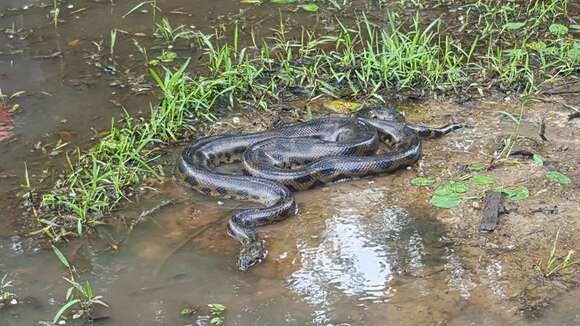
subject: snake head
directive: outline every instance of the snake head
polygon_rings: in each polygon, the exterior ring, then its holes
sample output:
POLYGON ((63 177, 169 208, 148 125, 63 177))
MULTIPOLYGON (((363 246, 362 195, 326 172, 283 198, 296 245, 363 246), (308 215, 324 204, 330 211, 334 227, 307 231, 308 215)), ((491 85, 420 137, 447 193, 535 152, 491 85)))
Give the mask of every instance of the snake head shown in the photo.
POLYGON ((262 240, 259 240, 251 242, 242 245, 242 249, 241 249, 238 262, 238 266, 241 271, 246 271, 253 266, 260 263, 267 255, 267 251, 265 248, 265 242, 262 240))

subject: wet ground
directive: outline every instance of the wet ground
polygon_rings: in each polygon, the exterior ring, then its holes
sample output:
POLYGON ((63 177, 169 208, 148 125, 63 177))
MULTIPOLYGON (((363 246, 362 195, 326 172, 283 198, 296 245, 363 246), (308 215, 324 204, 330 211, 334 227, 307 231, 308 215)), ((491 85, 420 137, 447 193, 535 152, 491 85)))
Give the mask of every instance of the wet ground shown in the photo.
MULTIPOLYGON (((159 188, 116 212, 110 225, 98 229, 97 234, 62 245, 63 252, 112 308, 97 312, 102 325, 155 325, 208 324, 208 303, 220 303, 226 305, 226 325, 387 325, 476 324, 579 325, 579 269, 569 269, 556 278, 545 279, 534 269, 539 260, 547 258, 556 232, 560 230, 559 254, 580 249, 579 190, 580 120, 567 121, 569 109, 561 104, 580 106, 579 89, 573 85, 565 97, 545 97, 543 101, 527 105, 518 148, 543 154, 547 167, 565 173, 574 181, 565 187, 548 182, 543 170, 528 160, 509 161, 485 173, 501 185, 525 185, 531 193, 529 199, 510 202, 513 210, 503 218, 498 231, 482 235, 478 230, 483 188, 476 188, 459 208, 444 210, 429 206, 432 188, 410 186, 410 180, 419 175, 434 178, 439 184, 464 175, 466 165, 490 162, 502 139, 514 133, 514 125, 497 111, 519 114, 521 107, 515 98, 496 96, 457 105, 453 100, 429 101, 402 106, 410 120, 438 126, 451 120, 469 122, 476 127, 425 143, 423 159, 413 168, 384 176, 328 186, 296 195, 301 212, 295 217, 262 230, 270 251, 266 262, 246 274, 236 270, 234 261, 239 245, 225 233, 225 221, 231 212, 248 204, 204 198, 191 192, 177 176, 155 186, 159 188), (195 307, 193 316, 185 317, 179 313, 184 306, 195 307), (545 120, 545 141, 539 137, 540 121, 545 120), (126 225, 136 220, 140 222, 131 229, 126 225)), ((50 3, 0 0, 0 90, 14 98, 1 100, 0 114, 0 276, 7 272, 14 281, 19 304, 0 308, 0 325, 34 325, 40 320, 50 320, 63 303, 66 289, 65 270, 51 250, 21 231, 23 167, 26 161, 35 187, 49 187, 64 164, 59 142, 71 143, 61 149, 89 146, 93 137, 109 126, 111 117, 119 117, 122 106, 133 114, 146 113, 158 99, 132 38, 155 47, 153 40, 135 33, 151 33, 152 13, 139 11, 122 18, 136 4, 84 1, 62 3, 58 27, 49 22, 50 3), (123 28, 116 42, 114 60, 110 59, 110 30, 123 28)), ((281 14, 270 5, 250 7, 233 2, 199 2, 194 10, 186 1, 158 1, 158 5, 176 22, 205 28, 236 17, 248 25, 272 26, 281 14)), ((268 126, 278 119, 294 121, 305 103, 294 103, 295 111, 235 112, 224 116, 224 122, 239 118, 238 129, 251 130, 268 126)), ((333 12, 315 17, 281 8, 283 15, 292 16, 292 24, 323 24, 333 12)), ((230 128, 230 123, 214 125, 213 134, 230 128)), ((315 114, 325 114, 316 103, 310 103, 315 114)), ((181 50, 198 55, 196 47, 181 50)))

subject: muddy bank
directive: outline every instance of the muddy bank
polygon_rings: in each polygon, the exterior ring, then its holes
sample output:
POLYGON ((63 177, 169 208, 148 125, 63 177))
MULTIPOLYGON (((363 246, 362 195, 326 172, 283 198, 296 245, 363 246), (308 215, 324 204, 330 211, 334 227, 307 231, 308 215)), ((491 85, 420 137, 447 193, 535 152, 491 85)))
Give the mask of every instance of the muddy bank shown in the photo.
MULTIPOLYGON (((301 214, 286 221, 261 230, 270 250, 268 259, 249 273, 238 274, 234 264, 239 244, 225 234, 225 216, 248 204, 205 199, 190 192, 187 186, 177 180, 166 184, 167 190, 161 193, 181 204, 159 211, 148 219, 121 251, 143 262, 154 275, 141 281, 155 284, 141 288, 136 292, 178 295, 174 291, 192 282, 212 283, 210 292, 235 311, 244 311, 231 322, 243 325, 260 315, 257 324, 281 323, 314 324, 337 323, 383 325, 386 317, 389 323, 411 325, 442 322, 457 325, 483 320, 488 325, 540 323, 550 316, 550 311, 561 309, 558 301, 573 295, 579 277, 577 269, 564 270, 555 278, 543 278, 535 267, 547 258, 559 229, 558 255, 578 248, 578 228, 577 183, 563 186, 552 183, 545 177, 545 169, 535 166, 531 160, 510 161, 483 173, 496 181, 495 186, 523 185, 529 189, 529 199, 507 202, 512 207, 509 214, 503 215, 498 230, 492 233, 479 233, 481 194, 474 193, 457 208, 446 210, 434 208, 428 203, 435 189, 410 186, 411 180, 418 175, 432 177, 438 183, 463 176, 466 166, 489 161, 501 138, 515 132, 513 123, 499 115, 497 111, 518 112, 520 104, 488 100, 468 106, 434 101, 405 109, 410 120, 440 125, 450 120, 471 122, 475 128, 461 131, 439 140, 425 142, 424 157, 411 169, 384 176, 333 185, 297 194, 301 214), (197 274, 202 270, 220 271, 233 288, 228 290, 197 274), (285 312, 283 320, 270 313, 265 318, 265 310, 285 312), (202 234, 196 232, 205 226, 209 226, 202 234), (233 291, 234 297, 228 298, 228 291, 233 291)), ((546 159, 545 167, 557 169, 577 181, 577 146, 569 146, 577 137, 577 121, 566 121, 568 111, 550 104, 539 103, 526 106, 526 118, 520 129, 522 140, 519 148, 541 153, 546 159), (543 116, 546 123, 545 137, 550 141, 541 141, 537 125, 543 116)), ((250 112, 227 117, 223 121, 240 118, 239 129, 256 130, 256 115, 250 112)), ((260 114, 264 126, 281 117, 266 118, 260 114)), ((573 313, 557 320, 575 320, 573 313)))

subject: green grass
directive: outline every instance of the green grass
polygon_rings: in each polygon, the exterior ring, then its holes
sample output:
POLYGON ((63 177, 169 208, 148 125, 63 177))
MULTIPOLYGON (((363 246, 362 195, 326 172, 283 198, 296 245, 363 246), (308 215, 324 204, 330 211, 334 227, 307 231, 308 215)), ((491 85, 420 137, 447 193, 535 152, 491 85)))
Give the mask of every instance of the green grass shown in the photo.
POLYGON ((198 33, 195 32, 189 28, 184 25, 172 26, 167 18, 163 18, 160 22, 155 24, 156 28, 153 35, 157 38, 164 40, 167 44, 172 44, 180 40, 190 40, 198 37, 198 33))
POLYGON ((565 256, 561 257, 557 255, 557 246, 559 239, 560 230, 558 230, 552 245, 552 248, 546 260, 540 260, 537 266, 538 271, 540 272, 543 277, 548 278, 552 277, 563 271, 571 269, 580 267, 580 259, 573 259, 574 250, 569 250, 565 256))
POLYGON ((69 277, 62 277, 71 286, 66 290, 65 301, 66 301, 59 309, 53 318, 51 322, 41 322, 42 324, 49 325, 56 325, 63 317, 67 313, 73 311, 75 312, 75 317, 78 318, 84 317, 88 319, 91 319, 96 306, 109 307, 109 305, 103 301, 103 297, 95 294, 91 285, 88 281, 82 282, 78 281, 78 274, 74 266, 70 263, 66 257, 57 247, 53 246, 53 250, 59 261, 68 269, 69 277))
POLYGON ((113 208, 122 200, 127 198, 127 193, 136 191, 131 187, 140 184, 146 177, 160 177, 164 172, 153 162, 158 155, 162 146, 177 141, 190 126, 186 119, 203 118, 208 120, 211 116, 209 109, 219 94, 211 81, 198 80, 194 82, 184 76, 185 64, 181 69, 174 72, 167 72, 162 80, 154 71, 152 75, 166 96, 158 107, 152 108, 148 119, 137 119, 127 116, 120 122, 112 121, 112 126, 107 135, 100 139, 96 145, 85 153, 78 152, 67 156, 68 168, 67 177, 57 183, 54 189, 43 196, 43 206, 50 208, 57 213, 55 217, 48 219, 41 219, 42 231, 55 240, 72 233, 82 234, 86 226, 90 226, 102 223, 99 217, 113 208), (68 216, 76 221, 76 227, 73 231, 66 224, 62 216, 68 216))
POLYGON ((314 32, 303 29, 298 37, 291 37, 282 21, 269 39, 259 40, 251 34, 251 47, 241 47, 239 27, 235 26, 231 43, 214 36, 191 31, 182 25, 173 28, 167 19, 157 24, 157 36, 165 42, 174 42, 180 39, 192 39, 204 49, 206 72, 194 77, 186 72, 188 61, 177 69, 163 69, 162 75, 151 69, 151 74, 164 96, 160 104, 151 107, 149 118, 134 118, 127 115, 120 121, 113 121, 109 132, 86 152, 75 151, 67 156, 68 168, 66 179, 58 181, 54 189, 44 194, 42 204, 53 212, 52 217, 40 219, 41 231, 56 240, 71 234, 84 234, 86 228, 106 222, 103 218, 122 201, 128 200, 146 178, 162 178, 164 170, 155 162, 164 147, 182 140, 194 121, 210 121, 215 104, 267 109, 280 100, 280 92, 289 87, 299 87, 308 91, 312 98, 324 96, 362 101, 387 102, 393 93, 401 91, 447 94, 476 92, 483 95, 490 87, 498 87, 506 91, 527 94, 538 92, 544 84, 578 72, 580 64, 580 43, 557 27, 550 28, 555 18, 565 15, 566 1, 553 0, 547 5, 535 2, 524 8, 513 3, 501 4, 482 0, 472 5, 477 12, 484 12, 491 17, 475 24, 481 27, 491 24, 487 32, 460 38, 445 32, 448 28, 439 18, 425 25, 418 15, 404 18, 391 10, 382 24, 373 23, 362 14, 351 27, 337 21, 338 31, 332 35, 317 36, 314 32), (528 15, 543 15, 545 24, 535 27, 528 15), (545 36, 540 41, 520 34, 538 35, 542 30, 545 36), (506 23, 514 21, 526 23, 506 28, 506 23))
POLYGON ((7 303, 12 300, 15 296, 15 293, 11 292, 14 290, 12 290, 14 286, 12 280, 8 280, 8 274, 5 274, 0 280, 0 303, 7 303))
POLYGON ((209 311, 211 315, 210 324, 215 326, 219 326, 224 325, 224 319, 225 321, 224 315, 223 315, 226 308, 224 305, 216 303, 212 303, 214 304, 208 304, 209 311))

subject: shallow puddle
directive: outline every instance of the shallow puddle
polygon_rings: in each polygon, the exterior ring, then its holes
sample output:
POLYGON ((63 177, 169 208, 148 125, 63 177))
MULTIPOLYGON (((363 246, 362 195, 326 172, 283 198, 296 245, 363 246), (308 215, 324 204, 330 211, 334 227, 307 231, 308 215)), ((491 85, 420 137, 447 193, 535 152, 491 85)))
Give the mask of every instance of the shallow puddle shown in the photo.
MULTIPOLYGON (((236 325, 292 325, 340 323, 378 325, 384 317, 374 314, 390 305, 411 309, 418 300, 428 302, 443 289, 450 293, 447 297, 459 299, 461 294, 453 282, 444 283, 454 271, 447 268, 455 258, 452 242, 446 237, 444 227, 431 217, 390 205, 386 199, 386 187, 352 187, 346 184, 326 191, 313 191, 300 198, 302 214, 278 225, 268 228, 264 231, 270 250, 270 256, 265 263, 249 273, 239 273, 234 264, 238 243, 226 237, 223 221, 230 211, 210 202, 193 205, 186 203, 163 209, 158 213, 147 217, 147 221, 135 229, 118 253, 101 252, 102 246, 85 242, 70 244, 74 251, 67 253, 77 268, 85 268, 93 286, 111 303, 110 320, 100 322, 106 325, 125 325, 133 323, 144 325, 164 324, 173 325, 184 321, 178 314, 184 303, 199 307, 202 319, 206 303, 219 302, 228 306, 227 322, 236 325), (209 222, 219 221, 178 251, 174 251, 181 241, 209 222), (315 205, 304 196, 317 197, 315 205)), ((60 302, 63 284, 59 279, 63 269, 48 251, 26 252, 21 238, 10 238, 2 242, 4 268, 17 274, 23 290, 36 298, 34 313, 28 313, 29 304, 7 309, 1 322, 29 324, 50 314, 60 302), (37 293, 31 284, 53 284, 37 293), (35 273, 41 265, 43 269, 42 276, 35 273)))

